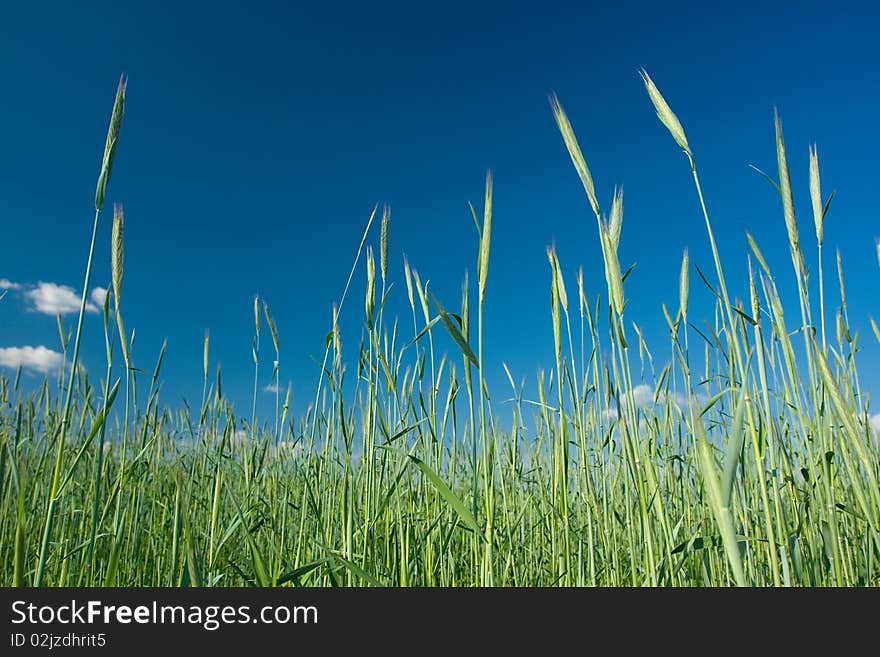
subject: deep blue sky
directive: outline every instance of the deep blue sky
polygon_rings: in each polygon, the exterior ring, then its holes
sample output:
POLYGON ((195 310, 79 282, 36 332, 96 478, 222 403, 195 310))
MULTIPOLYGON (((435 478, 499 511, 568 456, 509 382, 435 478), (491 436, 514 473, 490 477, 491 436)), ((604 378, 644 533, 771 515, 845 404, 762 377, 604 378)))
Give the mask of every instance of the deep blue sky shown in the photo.
MULTIPOLYGON (((495 207, 486 312, 486 368, 491 383, 504 384, 501 361, 529 380, 552 360, 546 246, 555 241, 573 298, 577 267, 583 264, 590 294, 606 293, 594 218, 555 126, 547 97, 557 92, 576 130, 606 211, 615 183, 626 190, 621 260, 639 265, 627 284, 628 318, 642 324, 660 368, 668 356, 668 340, 660 305, 676 307, 681 251, 688 246, 692 262, 713 271, 705 231, 685 158, 656 118, 637 73, 646 67, 683 123, 697 160, 733 295, 744 296, 745 229, 754 232, 785 294, 794 288, 780 198, 747 164, 775 173, 772 106, 780 107, 790 159, 802 239, 811 259, 816 255, 807 184, 807 145, 818 142, 824 195, 838 190, 825 230, 829 317, 839 303, 833 249, 843 249, 851 323, 861 332, 867 388, 880 391, 880 355, 866 318, 880 315, 875 239, 880 236, 876 205, 878 129, 878 10, 845 3, 740 3, 728 10, 701 3, 502 3, 319 3, 174 3, 6 3, 0 16, 0 218, 0 277, 22 285, 0 303, 0 347, 59 347, 54 317, 30 311, 26 293, 41 281, 81 288, 95 185, 116 80, 123 71, 129 80, 125 121, 107 201, 122 201, 126 214, 126 263, 123 304, 127 327, 137 331, 136 364, 150 369, 164 337, 169 343, 164 369, 166 403, 200 395, 203 334, 210 329, 213 361, 222 360, 225 391, 248 413, 251 378, 252 297, 257 292, 268 301, 282 337, 282 384, 292 378, 297 408, 309 402, 332 306, 339 298, 366 219, 377 201, 392 206, 391 259, 397 310, 404 310, 403 253, 447 306, 458 307, 463 271, 475 272, 476 234, 465 202, 481 208, 485 170, 493 170, 495 207)), ((361 267, 346 305, 343 341, 351 349, 359 342, 363 303, 361 267)), ((84 358, 93 373, 104 372, 100 319, 87 316, 84 358)), ((108 285, 110 212, 104 213, 93 285, 108 285)), ((707 293, 692 276, 693 307, 705 311, 707 293)), ((262 386, 268 383, 270 342, 264 334, 262 386)), ((795 326, 797 305, 789 305, 789 322, 795 326)))

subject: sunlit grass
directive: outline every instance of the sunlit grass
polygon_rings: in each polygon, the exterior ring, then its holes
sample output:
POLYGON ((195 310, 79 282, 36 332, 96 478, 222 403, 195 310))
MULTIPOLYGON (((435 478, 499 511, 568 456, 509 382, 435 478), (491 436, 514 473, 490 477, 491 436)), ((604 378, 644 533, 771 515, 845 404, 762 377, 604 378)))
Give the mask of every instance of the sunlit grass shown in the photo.
MULTIPOLYGON (((426 279, 405 259, 399 271, 389 250, 390 208, 381 211, 376 271, 371 229, 379 208, 370 215, 328 333, 314 400, 303 418, 290 417, 290 388, 280 401, 281 334, 265 301, 254 298, 254 397, 249 417, 237 415, 223 393, 220 369, 212 375, 208 335, 203 350, 203 394, 198 408, 171 411, 158 401, 164 347, 149 370, 134 368, 134 346, 123 328, 123 310, 139 301, 123 294, 123 211, 115 207, 111 245, 112 293, 103 306, 107 370, 97 384, 78 369, 82 314, 73 335, 58 321, 67 370, 28 393, 16 377, 0 376, 0 567, 5 585, 174 586, 288 585, 863 586, 880 584, 880 447, 862 396, 856 360, 857 338, 849 329, 842 275, 839 279, 843 306, 827 323, 821 246, 830 200, 822 198, 816 149, 810 151, 810 197, 817 241, 818 310, 808 296, 810 259, 799 236, 781 122, 775 122, 781 221, 787 228, 800 314, 794 322, 784 316, 775 276, 750 235, 751 252, 734 265, 748 270, 749 289, 729 294, 693 155, 684 128, 650 77, 642 77, 658 116, 686 156, 716 267, 712 278, 699 271, 700 287, 691 291, 693 269, 686 251, 681 262, 678 310, 664 313, 669 330, 668 360, 655 379, 641 380, 651 351, 626 308, 628 277, 618 258, 624 218, 623 191, 616 189, 607 214, 601 209, 584 153, 561 103, 553 96, 551 107, 597 223, 606 281, 595 291, 579 271, 575 281, 552 247, 547 253, 554 363, 538 380, 535 398, 526 398, 505 364, 514 399, 510 407, 496 404, 502 391, 489 391, 483 369, 484 308, 492 295, 491 243, 493 186, 487 175, 482 209, 471 208, 478 235, 475 245, 476 290, 464 276, 461 302, 435 298, 426 279), (357 267, 365 267, 364 332, 356 362, 345 364, 338 320, 357 267), (275 416, 259 420, 256 410, 262 327, 272 339, 275 416), (402 272, 411 316, 403 319, 386 314, 391 279, 402 272), (688 303, 696 294, 713 296, 714 315, 698 329, 688 303)), ((87 262, 86 291, 99 218, 121 126, 125 84, 119 85, 99 181, 92 243, 87 262)))

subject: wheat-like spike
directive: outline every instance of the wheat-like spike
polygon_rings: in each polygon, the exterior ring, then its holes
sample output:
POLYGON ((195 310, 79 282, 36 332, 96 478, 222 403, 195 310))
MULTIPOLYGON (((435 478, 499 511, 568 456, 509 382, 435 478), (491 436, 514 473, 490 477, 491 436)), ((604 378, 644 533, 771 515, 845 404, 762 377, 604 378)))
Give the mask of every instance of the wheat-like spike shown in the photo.
POLYGON ((67 350, 67 337, 65 333, 63 322, 62 318, 61 313, 56 313, 56 319, 62 348, 63 352, 67 350))
POLYGON ((425 323, 429 324, 431 320, 427 294, 427 289, 429 282, 427 279, 424 285, 422 284, 417 270, 413 269, 412 272, 415 288, 419 298, 425 323))
POLYGON ((606 280, 608 285, 609 293, 613 308, 618 316, 621 316, 623 312, 624 302, 622 279, 617 250, 612 243, 612 239, 607 224, 603 224, 600 233, 600 238, 602 245, 605 263, 606 280))
POLYGON ((222 365, 218 362, 216 373, 215 398, 215 402, 219 402, 223 399, 222 392, 221 367, 222 365))
POLYGON ((368 245, 366 252, 366 261, 367 279, 365 301, 365 309, 368 327, 372 328, 373 320, 373 313, 375 301, 375 265, 372 247, 368 245))
POLYGON ((579 316, 582 317, 584 316, 585 297, 584 288, 583 267, 581 265, 578 269, 577 279, 579 304, 579 316))
POLYGON ((648 347, 641 328, 633 320, 632 324, 633 328, 636 333, 638 338, 639 356, 641 361, 644 362, 646 354, 650 362, 654 360, 648 347))
POLYGON ((559 298, 560 304, 564 312, 568 312, 568 300, 560 264, 555 249, 555 244, 547 249, 547 253, 556 282, 556 288, 559 298))
POLYGON ((203 350, 203 372, 206 380, 208 375, 209 355, 209 343, 210 335, 208 330, 205 331, 203 350))
POLYGON ((869 320, 878 343, 880 343, 880 328, 873 318, 869 318, 869 320))
POLYGON ((823 242, 823 230, 824 214, 821 199, 820 177, 819 174, 817 149, 814 143, 809 150, 809 171, 810 193, 815 225, 817 241, 820 247, 823 242))
POLYGON ((334 357, 337 362, 341 359, 341 335, 338 324, 339 314, 337 305, 334 302, 332 310, 332 324, 333 328, 332 333, 332 340, 334 351, 334 357))
POLYGON ((746 230, 746 237, 751 249, 767 276, 770 276, 770 270, 753 236, 746 230))
POLYGON ((683 253, 680 275, 680 312, 683 322, 687 325, 688 298, 689 296, 689 255, 686 248, 683 253))
POLYGON ((277 331, 275 323, 271 316, 269 312, 267 303, 264 300, 263 305, 264 314, 269 327, 273 342, 274 347, 276 354, 279 352, 279 344, 277 331))
POLYGON ((256 293, 254 296, 253 310, 254 312, 255 328, 256 336, 259 337, 260 333, 261 324, 260 320, 259 305, 259 297, 256 293))
POLYGON ((844 339, 846 332, 841 309, 839 307, 836 312, 836 335, 837 341, 839 345, 843 345, 844 339))
POLYGON ((612 241, 613 247, 617 250, 619 246, 620 237, 622 225, 623 205, 623 189, 615 187, 609 223, 609 234, 612 241))
POLYGON ((568 313, 568 300, 561 267, 557 255, 554 250, 554 258, 556 265, 557 281, 557 285, 560 298, 560 303, 565 313, 568 313))
POLYGON ((778 114, 774 109, 774 118, 780 191, 782 196, 784 216, 793 258, 800 252, 798 231, 793 201, 790 178, 781 123, 778 114))
POLYGON ((490 170, 486 176, 486 182, 483 225, 481 233, 480 248, 478 266, 478 281, 479 299, 481 306, 484 300, 489 258, 491 229, 492 209, 492 175, 490 170))
POLYGON ((280 425, 283 428, 286 422, 287 417, 291 398, 292 390, 292 383, 288 381, 287 392, 286 390, 285 400, 282 407, 282 414, 281 418, 280 425))
POLYGON ((601 215, 592 178, 571 125, 557 97, 554 93, 550 98, 551 105, 557 124, 574 165, 581 180, 591 206, 598 219, 601 215))
POLYGON ((551 318, 554 340, 554 350, 556 361, 559 364, 561 353, 561 321, 559 309, 560 305, 559 279, 556 259, 553 247, 548 247, 546 251, 551 269, 551 284, 550 288, 551 318))
POLYGON ((599 221, 600 242, 602 247, 606 278, 608 286, 611 303, 618 316, 622 315, 624 304, 622 277, 618 256, 619 241, 622 224, 623 208, 622 189, 616 187, 612 207, 611 216, 608 221, 601 219, 599 221))
POLYGON ((749 279, 750 301, 752 316, 756 323, 760 323, 760 307, 752 264, 751 257, 749 254, 747 258, 749 279))
POLYGON ((381 222, 380 241, 380 265, 381 277, 384 285, 387 276, 388 266, 389 231, 391 212, 390 207, 386 204, 383 209, 383 213, 381 222))
POLYGON ((117 203, 114 206, 114 212, 111 236, 111 273, 115 312, 117 327, 119 331, 121 346, 126 367, 130 367, 129 351, 122 319, 120 302, 123 271, 124 212, 121 204, 117 203))
POLYGON ((118 309, 121 297, 121 287, 123 272, 123 247, 124 225, 124 214, 122 205, 117 202, 114 206, 114 211, 111 240, 111 268, 113 292, 116 305, 118 309))
POLYGON ((693 162, 693 154, 689 146, 682 125, 657 88, 655 84, 644 68, 640 72, 641 77, 656 111, 658 117, 673 137, 678 145, 686 152, 693 162))
POLYGON ((465 270, 463 279, 462 288, 461 315, 461 333, 466 341, 470 338, 469 329, 470 325, 469 302, 469 274, 467 270, 465 270))
POLYGON ((104 149, 102 164, 96 189, 95 205, 97 212, 102 209, 115 155, 123 117, 127 82, 121 75, 116 93, 104 149))
POLYGON ((673 322, 672 318, 665 304, 666 303, 661 303, 661 309, 664 315, 665 320, 666 320, 670 330, 673 334, 676 330, 676 326, 677 322, 673 322))
POLYGON ((404 266, 405 280, 408 298, 412 311, 415 312, 413 289, 411 276, 411 272, 407 257, 404 254, 404 266))

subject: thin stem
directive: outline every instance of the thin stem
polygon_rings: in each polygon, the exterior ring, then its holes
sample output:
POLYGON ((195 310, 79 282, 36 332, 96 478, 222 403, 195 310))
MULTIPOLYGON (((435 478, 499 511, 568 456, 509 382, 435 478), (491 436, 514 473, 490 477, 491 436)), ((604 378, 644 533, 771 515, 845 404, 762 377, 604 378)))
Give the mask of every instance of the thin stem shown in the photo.
POLYGON ((60 430, 51 486, 45 520, 38 564, 34 579, 34 586, 38 588, 42 585, 55 514, 62 467, 65 444, 79 355, 80 342, 85 311, 96 239, 99 222, 100 210, 96 209, 94 219, 88 258, 86 268, 75 337, 73 353, 64 405, 60 422, 60 430))

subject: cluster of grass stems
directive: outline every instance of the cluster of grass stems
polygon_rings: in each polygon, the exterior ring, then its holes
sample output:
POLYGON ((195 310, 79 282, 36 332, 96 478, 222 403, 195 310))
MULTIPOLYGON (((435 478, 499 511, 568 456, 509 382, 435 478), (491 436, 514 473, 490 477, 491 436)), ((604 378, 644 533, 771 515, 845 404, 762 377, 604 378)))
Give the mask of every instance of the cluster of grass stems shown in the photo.
POLYGON ((404 258, 403 275, 411 318, 388 319, 390 210, 372 210, 332 323, 313 403, 303 418, 289 417, 290 394, 276 393, 274 419, 260 423, 256 409, 262 334, 272 338, 273 382, 279 383, 279 334, 265 301, 254 297, 254 399, 249 420, 235 414, 210 366, 209 337, 204 338, 204 390, 198 409, 168 410, 158 401, 163 348, 151 373, 132 364, 133 342, 122 323, 123 211, 116 205, 112 225, 112 288, 103 308, 107 371, 97 386, 79 366, 79 348, 95 241, 122 121, 126 83, 117 90, 95 200, 95 217, 76 331, 58 324, 67 368, 32 392, 20 390, 20 375, 0 378, 0 563, 3 583, 18 586, 229 586, 233 585, 532 586, 867 586, 880 584, 880 445, 869 421, 855 363, 858 339, 849 329, 842 275, 833 336, 826 334, 825 289, 822 266, 823 224, 830 201, 821 198, 817 153, 810 150, 810 192, 818 249, 808 257, 799 239, 781 125, 776 119, 778 179, 768 177, 781 196, 801 314, 786 319, 773 274, 749 235, 747 304, 729 295, 693 155, 680 122, 646 73, 642 77, 659 118, 687 157, 714 260, 714 277, 696 270, 714 301, 714 318, 699 329, 687 316, 691 267, 686 251, 682 260, 678 310, 663 309, 669 328, 671 358, 648 388, 640 376, 650 355, 638 325, 626 318, 625 279, 618 257, 624 195, 616 190, 607 216, 600 208, 591 175, 569 120, 554 96, 552 110, 597 222, 608 293, 589 298, 581 272, 571 298, 557 253, 548 249, 555 366, 537 380, 537 399, 526 399, 508 370, 513 396, 511 417, 502 420, 486 386, 483 370, 483 311, 487 288, 492 220, 492 179, 487 176, 482 215, 471 207, 478 234, 475 292, 465 276, 459 309, 448 311, 404 258), (365 322, 355 373, 344 366, 338 320, 358 264, 366 266, 365 322), (818 320, 809 294, 807 261, 818 269, 818 320), (371 226, 380 217, 378 272, 372 248, 371 226), (434 341, 453 346, 453 355, 440 354, 434 341), (356 378, 344 395, 345 376, 356 378))

